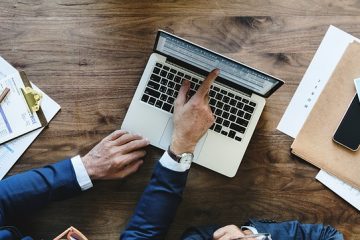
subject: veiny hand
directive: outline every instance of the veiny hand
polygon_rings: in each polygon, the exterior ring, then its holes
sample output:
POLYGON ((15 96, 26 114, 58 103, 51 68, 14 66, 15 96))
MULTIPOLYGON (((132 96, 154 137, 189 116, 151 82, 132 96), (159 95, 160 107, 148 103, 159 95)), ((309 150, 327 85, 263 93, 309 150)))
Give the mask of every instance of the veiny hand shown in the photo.
POLYGON ((143 162, 142 158, 146 155, 144 148, 149 145, 149 141, 138 135, 130 134, 122 130, 117 130, 106 137, 99 143, 87 154, 82 159, 85 167, 91 179, 121 179, 137 171, 143 162))
MULTIPOLYGON (((229 240, 236 239, 243 236, 250 234, 252 234, 252 232, 248 230, 242 231, 236 226, 234 225, 229 225, 219 229, 214 232, 213 237, 214 240, 229 240)), ((252 239, 254 238, 249 238, 249 240, 252 239)))
POLYGON ((190 82, 185 80, 180 90, 177 98, 175 102, 173 119, 174 127, 171 146, 171 150, 176 154, 180 154, 186 152, 194 152, 196 144, 214 122, 214 117, 209 105, 209 97, 208 95, 211 85, 219 74, 220 70, 216 69, 209 73, 209 74, 197 91, 189 100, 188 97, 188 92, 190 88, 190 82))

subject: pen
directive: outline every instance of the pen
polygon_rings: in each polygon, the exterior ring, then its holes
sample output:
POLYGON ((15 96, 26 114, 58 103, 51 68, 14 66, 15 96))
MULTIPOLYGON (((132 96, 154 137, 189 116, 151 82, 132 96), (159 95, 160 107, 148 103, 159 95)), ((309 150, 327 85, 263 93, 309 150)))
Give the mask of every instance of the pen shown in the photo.
POLYGON ((6 87, 2 92, 0 96, 0 103, 1 103, 10 91, 10 89, 6 87))

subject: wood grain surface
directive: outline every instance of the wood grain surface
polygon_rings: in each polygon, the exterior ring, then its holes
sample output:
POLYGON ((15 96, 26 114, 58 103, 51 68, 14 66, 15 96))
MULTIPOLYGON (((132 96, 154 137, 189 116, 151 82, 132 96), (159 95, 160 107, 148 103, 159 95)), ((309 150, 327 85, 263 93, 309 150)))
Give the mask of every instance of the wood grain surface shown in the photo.
MULTIPOLYGON (((30 79, 61 105, 62 110, 25 153, 7 175, 11 175, 79 154, 83 155, 101 139, 121 125, 147 60, 151 53, 157 29, 164 29, 185 38, 286 80, 286 84, 267 100, 267 104, 236 177, 227 178, 196 165, 192 166, 183 202, 166 239, 178 239, 182 232, 191 225, 218 224, 240 224, 252 217, 280 220, 296 219, 309 223, 321 223, 330 224, 342 231, 347 239, 360 239, 360 216, 358 211, 314 179, 318 169, 290 154, 291 139, 275 129, 329 25, 332 24, 360 38, 360 2, 352 0, 333 1, 291 0, 218 1, 214 0, 168 1, 57 0, 1 0, 0 5, 0 55, 16 67, 25 71, 30 79)), ((96 182, 93 189, 66 201, 52 203, 35 215, 25 216, 18 225, 24 233, 33 235, 35 239, 50 239, 71 225, 76 227, 91 239, 116 239, 130 217, 141 194, 149 180, 154 164, 162 154, 160 150, 149 146, 145 164, 137 174, 121 181, 96 182)))

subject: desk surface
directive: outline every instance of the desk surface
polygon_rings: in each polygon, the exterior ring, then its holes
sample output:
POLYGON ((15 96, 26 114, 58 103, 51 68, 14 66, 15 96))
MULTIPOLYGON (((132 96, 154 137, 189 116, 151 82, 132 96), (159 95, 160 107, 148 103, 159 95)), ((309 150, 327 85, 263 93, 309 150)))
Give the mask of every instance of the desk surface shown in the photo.
MULTIPOLYGON (((26 71, 29 78, 62 106, 62 110, 10 171, 10 175, 57 161, 67 156, 85 153, 101 139, 109 133, 120 126, 153 46, 156 32, 159 27, 286 80, 286 84, 269 99, 236 177, 231 179, 194 165, 190 174, 183 201, 167 239, 177 239, 185 228, 191 225, 200 225, 212 223, 227 224, 240 224, 250 217, 264 218, 281 220, 298 219, 309 223, 322 222, 333 225, 343 232, 347 239, 360 239, 360 213, 313 178, 319 170, 289 153, 292 139, 277 131, 276 127, 329 25, 332 24, 360 38, 360 4, 350 0, 338 1, 260 1, 220 1, 211 0, 175 1, 120 1, 60 0, 56 1, 36 0, 6 0, 0 2, 0 55, 18 68, 26 71)), ((154 163, 161 154, 160 150, 149 147, 145 165, 137 174, 123 181, 96 182, 93 189, 69 200, 53 203, 21 224, 24 231, 39 239, 49 239, 71 225, 78 227, 91 239, 116 239, 132 213, 136 203, 150 177, 154 163)))

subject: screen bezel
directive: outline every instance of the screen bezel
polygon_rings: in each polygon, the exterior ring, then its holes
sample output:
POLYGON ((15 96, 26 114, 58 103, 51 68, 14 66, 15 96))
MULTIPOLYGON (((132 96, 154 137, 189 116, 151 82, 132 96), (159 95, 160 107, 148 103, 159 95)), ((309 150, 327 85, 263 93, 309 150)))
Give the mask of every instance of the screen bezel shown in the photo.
MULTIPOLYGON (((153 49, 153 51, 164 56, 171 59, 175 59, 179 62, 188 66, 191 64, 189 64, 172 56, 167 55, 167 54, 162 52, 157 49, 158 42, 160 37, 160 33, 163 33, 192 45, 201 48, 201 49, 216 55, 234 63, 242 66, 257 72, 273 79, 277 82, 276 83, 269 91, 264 94, 254 91, 246 87, 241 85, 241 83, 235 83, 229 80, 222 78, 221 77, 222 81, 221 82, 232 86, 237 85, 241 86, 241 90, 250 93, 254 93, 260 96, 267 98, 270 96, 278 89, 284 84, 284 81, 271 75, 254 68, 240 62, 234 60, 225 56, 208 49, 189 41, 175 35, 167 32, 163 30, 158 30, 155 42, 153 49)), ((202 73, 206 71, 195 66, 191 65, 198 70, 200 70, 202 73)), ((216 81, 220 79, 218 78, 216 81)))

